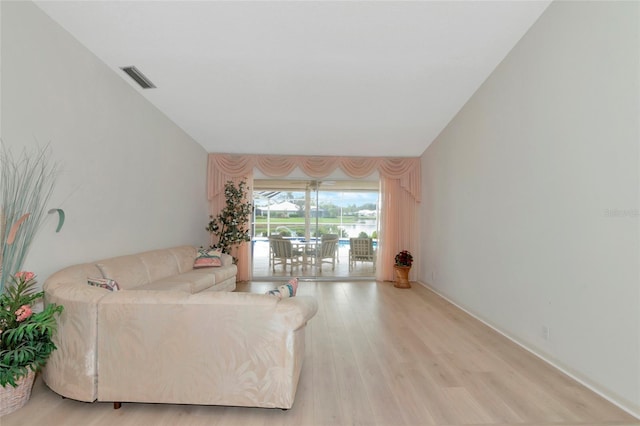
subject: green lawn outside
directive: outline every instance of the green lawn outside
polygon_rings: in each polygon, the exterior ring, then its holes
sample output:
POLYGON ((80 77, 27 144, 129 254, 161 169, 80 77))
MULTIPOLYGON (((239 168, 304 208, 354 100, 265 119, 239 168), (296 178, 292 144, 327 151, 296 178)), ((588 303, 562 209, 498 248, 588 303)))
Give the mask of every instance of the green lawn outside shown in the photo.
MULTIPOLYGON (((323 218, 319 218, 318 221, 320 223, 341 224, 339 223, 349 224, 356 223, 359 219, 354 216, 343 216, 341 221, 339 217, 323 218)), ((269 222, 272 224, 304 224, 304 217, 279 218, 272 217, 269 222)), ((267 217, 256 217, 256 224, 267 223, 267 217)), ((313 217, 315 218, 311 218, 311 223, 315 224, 317 218, 313 217)))
MULTIPOLYGON (((269 232, 267 229, 267 219, 259 216, 254 223, 254 236, 265 237, 269 234, 280 233, 287 236, 292 236, 291 232, 295 232, 299 237, 305 234, 305 223, 303 217, 280 218, 271 218, 269 222, 269 232)), ((342 222, 337 217, 329 218, 318 218, 319 234, 335 233, 339 233, 339 225, 354 224, 365 220, 354 216, 343 216, 342 222)), ((315 236, 315 230, 316 218, 311 218, 312 236, 315 236)))

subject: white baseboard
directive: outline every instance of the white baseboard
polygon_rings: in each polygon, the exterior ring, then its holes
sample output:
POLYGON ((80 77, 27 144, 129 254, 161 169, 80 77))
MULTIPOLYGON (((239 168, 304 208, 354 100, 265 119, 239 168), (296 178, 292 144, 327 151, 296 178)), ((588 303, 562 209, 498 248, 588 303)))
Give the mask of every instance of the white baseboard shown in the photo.
POLYGON ((473 312, 460 305, 428 284, 420 281, 414 281, 428 289, 482 323, 524 349, 553 367, 570 377, 574 380, 592 391, 629 414, 640 420, 640 413, 629 407, 602 391, 596 387, 586 379, 581 377, 575 373, 556 363, 555 361, 540 353, 523 342, 505 332, 497 327, 497 326, 486 321, 473 312))

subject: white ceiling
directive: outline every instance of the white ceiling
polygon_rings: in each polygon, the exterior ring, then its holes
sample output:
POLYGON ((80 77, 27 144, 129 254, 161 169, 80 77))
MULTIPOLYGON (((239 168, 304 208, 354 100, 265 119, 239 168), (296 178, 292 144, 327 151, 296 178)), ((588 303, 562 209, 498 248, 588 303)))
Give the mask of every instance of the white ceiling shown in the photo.
POLYGON ((546 8, 550 1, 512 1, 253 1, 36 1, 37 5, 139 91, 146 98, 210 152, 277 154, 381 156, 420 156, 546 8), (119 67, 136 65, 158 88, 141 90, 119 67))

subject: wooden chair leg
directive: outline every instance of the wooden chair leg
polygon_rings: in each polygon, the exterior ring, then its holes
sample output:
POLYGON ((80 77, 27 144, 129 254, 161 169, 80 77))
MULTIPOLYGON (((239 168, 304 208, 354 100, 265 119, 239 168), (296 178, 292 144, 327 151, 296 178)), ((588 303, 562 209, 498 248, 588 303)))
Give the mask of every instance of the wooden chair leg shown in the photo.
POLYGON ((114 409, 120 409, 121 407, 121 402, 116 402, 112 403, 114 404, 114 409))

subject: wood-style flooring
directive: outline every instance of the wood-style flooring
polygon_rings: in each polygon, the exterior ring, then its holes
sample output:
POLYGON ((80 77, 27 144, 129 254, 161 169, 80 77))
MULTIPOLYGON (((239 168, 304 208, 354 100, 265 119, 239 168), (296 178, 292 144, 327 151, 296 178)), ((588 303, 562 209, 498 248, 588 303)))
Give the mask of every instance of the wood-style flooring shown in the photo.
MULTIPOLYGON (((30 425, 134 426, 141 425, 240 425, 244 426, 387 425, 603 426, 640 425, 639 421, 418 284, 407 290, 396 289, 389 282, 357 281, 353 282, 300 282, 299 294, 314 295, 319 301, 319 313, 308 323, 306 355, 294 406, 291 410, 228 407, 126 403, 117 411, 111 403, 86 403, 63 399, 48 389, 38 377, 29 403, 21 409, 0 419, 1 426, 30 425)), ((264 292, 275 283, 239 284, 238 291, 264 292)))

